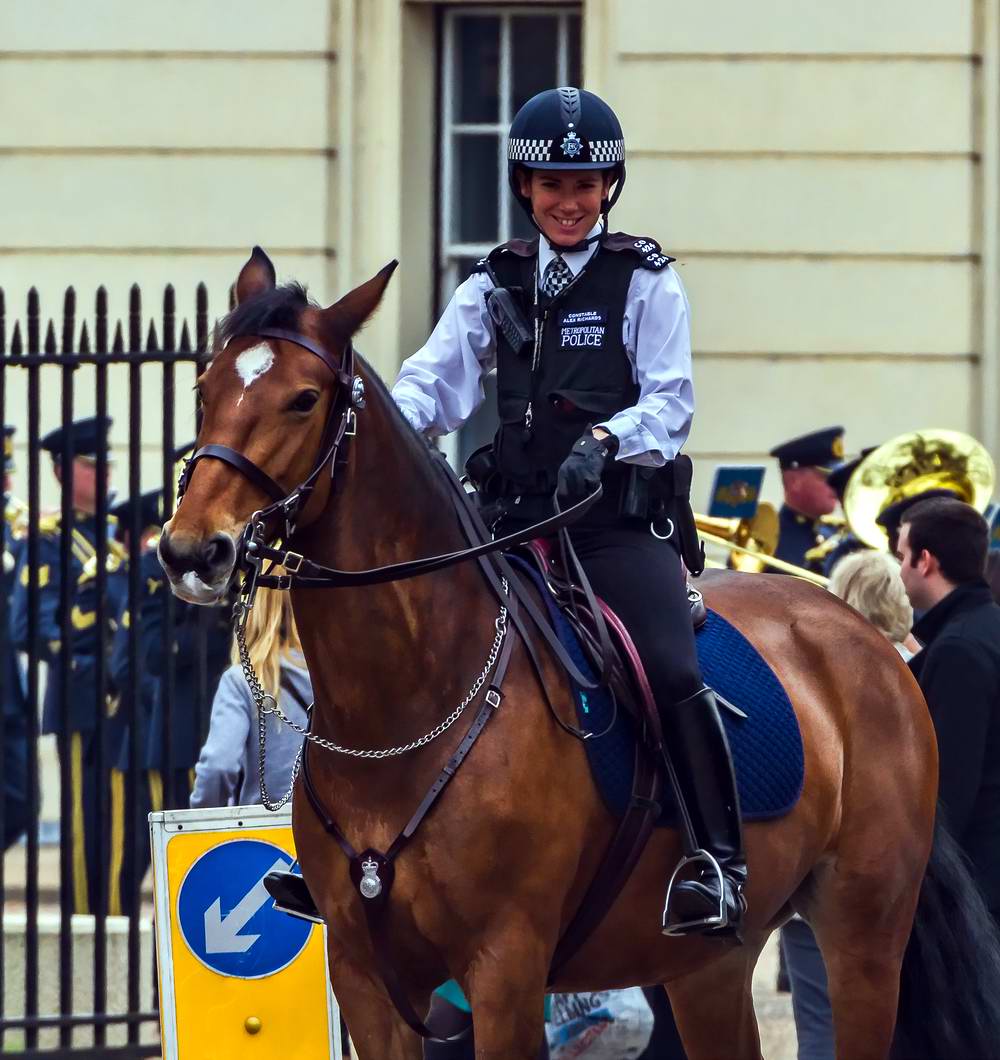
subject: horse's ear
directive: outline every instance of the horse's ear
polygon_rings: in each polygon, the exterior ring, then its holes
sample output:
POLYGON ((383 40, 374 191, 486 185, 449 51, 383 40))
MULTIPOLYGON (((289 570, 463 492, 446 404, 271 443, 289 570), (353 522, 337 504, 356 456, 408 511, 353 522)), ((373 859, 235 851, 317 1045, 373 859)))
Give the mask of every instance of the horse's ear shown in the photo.
POLYGON ((369 318, 378 306, 393 273, 399 261, 393 260, 372 278, 350 292, 323 312, 326 323, 343 343, 350 339, 369 318))
POLYGON ((272 262, 260 246, 254 246, 250 257, 241 270, 236 285, 236 300, 238 305, 253 296, 274 288, 276 284, 276 272, 272 262))

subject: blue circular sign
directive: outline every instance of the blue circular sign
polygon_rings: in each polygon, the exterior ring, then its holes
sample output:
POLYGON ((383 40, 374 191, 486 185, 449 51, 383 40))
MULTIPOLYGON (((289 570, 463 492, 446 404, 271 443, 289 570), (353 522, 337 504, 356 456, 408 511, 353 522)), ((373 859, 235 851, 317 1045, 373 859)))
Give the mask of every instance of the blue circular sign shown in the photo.
POLYGON ((181 884, 177 901, 178 921, 183 938, 194 956, 213 971, 225 976, 253 979, 275 974, 295 960, 308 941, 312 926, 309 922, 275 910, 273 900, 263 887, 264 876, 273 871, 288 871, 294 859, 278 846, 260 840, 238 839, 223 843, 205 852, 190 867, 181 884))

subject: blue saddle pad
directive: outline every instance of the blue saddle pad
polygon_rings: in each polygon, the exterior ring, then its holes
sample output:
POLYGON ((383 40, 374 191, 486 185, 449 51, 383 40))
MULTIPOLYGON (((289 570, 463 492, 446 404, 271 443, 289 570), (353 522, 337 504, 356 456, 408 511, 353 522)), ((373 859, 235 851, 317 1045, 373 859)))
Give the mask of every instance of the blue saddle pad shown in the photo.
MULTIPOLYGON (((771 668, 738 629, 711 610, 706 621, 695 637, 704 682, 747 715, 745 720, 720 707, 735 764, 742 815, 745 820, 771 819, 787 813, 794 807, 803 789, 804 757, 801 736, 790 699, 771 668)), ((622 816, 630 798, 634 768, 635 739, 632 719, 622 710, 607 735, 583 742, 596 784, 611 813, 622 816)), ((603 732, 613 718, 614 704, 606 690, 587 691, 574 687, 579 726, 595 733, 603 732)), ((540 583, 539 573, 515 556, 511 560, 539 586, 564 646, 579 668, 589 676, 590 668, 573 630, 540 583)), ((670 798, 658 823, 665 827, 674 823, 675 808, 670 798)))

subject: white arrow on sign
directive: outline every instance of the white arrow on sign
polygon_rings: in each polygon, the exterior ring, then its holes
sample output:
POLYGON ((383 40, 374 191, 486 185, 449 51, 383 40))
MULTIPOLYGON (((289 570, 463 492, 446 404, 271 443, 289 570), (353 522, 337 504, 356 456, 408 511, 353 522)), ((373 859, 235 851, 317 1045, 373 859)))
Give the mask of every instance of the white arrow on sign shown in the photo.
POLYGON ((259 935, 242 936, 238 934, 270 897, 264 886, 264 877, 271 872, 287 870, 288 863, 279 858, 262 876, 254 886, 223 919, 221 915, 221 898, 217 898, 205 912, 204 917, 206 953, 244 953, 259 939, 259 935))

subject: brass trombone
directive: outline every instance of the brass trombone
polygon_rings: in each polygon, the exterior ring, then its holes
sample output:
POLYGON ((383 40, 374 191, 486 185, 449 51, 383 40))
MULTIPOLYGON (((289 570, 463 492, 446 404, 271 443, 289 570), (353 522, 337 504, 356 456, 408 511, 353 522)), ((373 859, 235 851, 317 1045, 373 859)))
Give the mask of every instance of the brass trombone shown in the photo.
POLYGON ((729 564, 733 569, 756 573, 771 569, 796 576, 825 587, 829 580, 809 570, 776 558, 773 554, 777 547, 779 534, 778 515, 773 506, 762 501, 751 519, 721 518, 695 513, 695 522, 702 540, 726 548, 730 555, 729 564))

